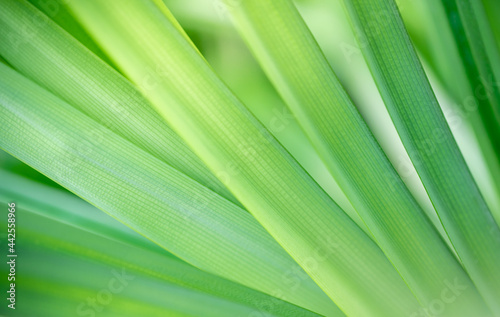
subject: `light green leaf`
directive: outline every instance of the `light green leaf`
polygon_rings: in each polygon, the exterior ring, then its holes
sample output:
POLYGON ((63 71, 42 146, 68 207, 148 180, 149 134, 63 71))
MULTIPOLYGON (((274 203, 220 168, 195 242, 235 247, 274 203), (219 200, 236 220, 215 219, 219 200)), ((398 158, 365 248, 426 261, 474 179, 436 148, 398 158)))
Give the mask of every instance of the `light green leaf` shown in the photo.
MULTIPOLYGON (((34 0, 28 0, 29 2, 53 21, 57 23, 62 28, 72 35, 76 39, 109 65, 113 66, 112 63, 93 40, 72 16, 65 6, 61 5, 58 1, 34 0)), ((26 34, 22 35, 26 37, 26 34)))
MULTIPOLYGON (((440 98, 440 93, 436 89, 436 95, 446 116, 453 119, 448 121, 469 168, 496 221, 500 225, 500 182, 496 181, 500 176, 500 162, 496 154, 495 144, 496 140, 489 137, 482 119, 478 110, 478 101, 489 108, 488 101, 482 98, 484 91, 478 85, 473 83, 477 78, 468 78, 466 71, 467 63, 462 62, 460 51, 465 49, 460 47, 462 40, 466 38, 465 34, 459 35, 455 38, 442 1, 426 0, 416 2, 411 0, 404 0, 398 4, 404 21, 413 42, 425 60, 432 68, 433 72, 439 80, 441 85, 446 88, 447 96, 451 97, 454 104, 448 110, 445 106, 446 99, 440 98), (479 164, 471 159, 474 151, 464 148, 464 142, 460 142, 460 136, 455 133, 457 130, 466 131, 469 124, 480 148, 479 156, 484 160, 486 167, 484 172, 488 175, 484 177, 479 164)), ((456 32, 460 24, 453 23, 456 32)), ((429 78, 432 86, 432 77, 429 73, 429 78)))
POLYGON ((23 208, 39 215, 77 228, 106 238, 112 240, 117 241, 145 249, 156 251, 160 250, 165 254, 165 250, 152 243, 148 240, 88 203, 62 189, 52 187, 0 168, 0 177, 3 181, 0 185, 0 196, 7 202, 8 199, 17 202, 22 201, 23 208))
POLYGON ((271 295, 277 293, 284 299, 327 315, 337 316, 341 314, 335 306, 251 216, 240 208, 106 129, 53 95, 4 65, 0 65, 0 146, 7 151, 143 235, 187 262, 206 271, 271 295), (295 273, 301 277, 297 285, 295 273))
POLYGON ((452 135, 408 36, 396 6, 393 0, 344 0, 354 27, 359 28, 358 41, 365 44, 363 51, 379 89, 395 125, 450 239, 467 272, 483 297, 495 314, 500 314, 500 266, 500 231, 479 191, 452 135))
MULTIPOLYGON (((120 316, 134 313, 117 303, 117 296, 125 295, 126 300, 132 301, 132 307, 140 306, 133 310, 137 315, 160 316, 170 310, 185 314, 197 316, 285 316, 317 316, 317 315, 278 299, 202 271, 191 266, 168 254, 163 249, 161 253, 109 239, 81 229, 79 224, 70 220, 67 224, 39 215, 45 213, 46 205, 53 203, 50 197, 42 198, 34 204, 28 196, 21 193, 14 194, 9 190, 2 188, 0 192, 0 201, 6 204, 12 202, 16 202, 17 248, 20 252, 19 261, 19 271, 17 289, 20 294, 16 311, 19 315, 27 314, 30 309, 44 309, 31 313, 41 314, 49 305, 33 306, 30 302, 44 297, 48 298, 47 303, 68 305, 67 301, 74 302, 73 312, 68 314, 64 309, 53 309, 51 316, 63 316, 74 315, 75 311, 97 311, 87 302, 87 298, 95 297, 101 289, 106 289, 115 272, 130 277, 123 289, 130 288, 127 293, 113 292, 110 306, 98 304, 104 307, 103 314, 110 314, 118 308, 120 316), (40 289, 40 284, 53 286, 30 296, 26 295, 27 291, 35 292, 40 289), (85 287, 93 288, 95 293, 84 296, 85 287), (29 278, 38 279, 36 283, 28 283, 29 278), (144 290, 145 285, 152 285, 154 289, 144 290)), ((77 201, 75 210, 73 204, 65 204, 63 213, 78 214, 83 201, 68 194, 59 194, 68 196, 77 201)), ((22 180, 27 189, 40 189, 32 181, 22 180)), ((9 174, 5 181, 19 181, 18 177, 9 174)), ((136 232, 130 236, 138 241, 142 238, 136 232)), ((92 216, 104 213, 94 210, 92 216)), ((108 217, 107 223, 117 222, 108 217)), ((6 216, 2 222, 6 225, 6 216)), ((101 234, 107 232, 101 228, 101 234)))
POLYGON ((184 139, 239 200, 340 307, 348 314, 356 316, 372 315, 399 316, 411 313, 419 309, 413 296, 380 250, 366 234, 337 206, 224 85, 168 16, 151 2, 137 1, 111 2, 87 1, 70 3, 73 12, 103 49, 151 102, 157 110, 184 139), (144 85, 144 78, 155 78, 155 85, 144 85))
POLYGON ((9 62, 14 67, 24 74, 119 135, 207 187, 236 203, 237 201, 175 133, 161 119, 136 89, 125 78, 96 56, 41 12, 25 1, 11 1, 4 4, 0 13, 0 52, 9 62))
POLYGON ((470 292, 460 300, 446 306, 446 316, 454 316, 467 310, 476 312, 486 307, 470 280, 397 174, 338 80, 301 17, 290 1, 282 0, 271 1, 252 1, 243 1, 232 7, 228 4, 237 26, 278 90, 285 99, 331 172, 373 235, 378 244, 425 307, 429 307, 434 299, 439 297, 449 281, 457 279, 469 288, 470 292))

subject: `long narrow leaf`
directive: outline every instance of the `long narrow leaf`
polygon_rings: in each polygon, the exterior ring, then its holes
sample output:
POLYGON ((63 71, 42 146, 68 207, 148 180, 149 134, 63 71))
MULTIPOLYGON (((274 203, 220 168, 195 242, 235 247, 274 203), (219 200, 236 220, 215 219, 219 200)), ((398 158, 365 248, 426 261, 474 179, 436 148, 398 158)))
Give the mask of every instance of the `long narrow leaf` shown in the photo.
POLYGON ((170 14, 164 15, 166 8, 159 7, 148 1, 130 1, 120 2, 85 1, 69 3, 74 13, 87 28, 90 33, 129 78, 133 81, 163 116, 197 153, 217 176, 225 179, 225 183, 230 190, 338 305, 348 314, 356 316, 372 315, 389 316, 402 316, 418 309, 414 298, 383 254, 373 242, 321 189, 225 86, 178 28, 170 14), (156 86, 144 86, 144 77, 155 78, 156 86))
POLYGON ((489 54, 486 43, 488 43, 493 47, 493 51, 497 50, 493 38, 486 42, 481 33, 480 24, 487 21, 479 22, 474 12, 474 1, 477 5, 482 6, 480 1, 475 1, 463 0, 459 1, 451 0, 442 0, 443 7, 445 8, 449 23, 454 35, 455 41, 459 49, 461 60, 465 68, 469 82, 470 88, 474 93, 477 109, 490 138, 493 142, 494 148, 497 158, 500 158, 500 87, 497 82, 500 70, 494 71, 494 69, 499 67, 500 60, 497 53, 493 56, 489 54))
POLYGON ((227 190, 210 172, 206 167, 175 133, 162 121, 143 97, 125 78, 96 56, 42 13, 25 1, 6 1, 0 12, 0 54, 8 60, 10 64, 24 74, 113 131, 202 184, 227 198, 237 202, 227 190))
MULTIPOLYGON (((271 310, 248 306, 209 294, 164 281, 158 281, 156 277, 148 277, 123 268, 94 263, 42 249, 30 250, 28 245, 24 259, 18 266, 25 273, 17 280, 19 306, 10 316, 103 316, 124 317, 149 316, 153 317, 172 316, 207 316, 220 317, 261 315, 270 316, 321 316, 271 298, 275 306, 271 310), (114 282, 111 287, 119 288, 120 292, 111 294, 109 282, 114 282), (116 275, 125 280, 121 285, 116 275)), ((269 302, 270 296, 261 299, 269 302)))
MULTIPOLYGON (((441 95, 449 98, 443 99, 454 102, 451 109, 442 108, 444 113, 448 111, 449 117, 455 118, 449 125, 457 140, 457 144, 461 146, 459 136, 453 131, 453 125, 462 131, 467 131, 467 125, 471 127, 480 150, 480 155, 485 163, 489 180, 480 176, 480 166, 471 162, 471 153, 462 149, 464 157, 490 209, 498 224, 500 224, 500 182, 496 181, 500 176, 500 161, 496 155, 495 144, 496 140, 491 139, 488 135, 486 128, 477 109, 479 98, 484 102, 484 92, 478 85, 471 85, 471 79, 467 75, 466 70, 467 64, 462 63, 459 44, 455 40, 452 29, 455 23, 450 23, 444 7, 442 1, 426 0, 416 2, 411 0, 403 0, 397 6, 406 8, 401 13, 407 29, 418 51, 429 65, 439 81, 441 87, 445 87, 446 93, 441 95)), ((440 104, 440 94, 435 94, 440 104)), ((465 39, 465 33, 457 38, 465 39)))
POLYGON ((48 17, 69 33, 106 63, 113 66, 111 61, 102 51, 99 47, 72 16, 65 6, 61 5, 55 1, 48 2, 45 0, 28 0, 31 4, 44 13, 48 17))
MULTIPOLYGON (((199 270, 174 257, 146 250, 120 242, 114 241, 67 224, 38 215, 38 206, 30 206, 31 211, 26 210, 26 197, 13 197, 10 192, 0 190, 0 201, 7 204, 15 200, 16 206, 16 217, 20 225, 17 229, 18 243, 17 249, 22 250, 21 270, 23 274, 20 278, 21 282, 18 288, 23 292, 33 286, 23 284, 23 275, 50 276, 50 272, 59 275, 54 279, 63 279, 67 285, 73 280, 72 276, 78 275, 94 281, 98 281, 99 271, 95 266, 110 266, 109 270, 132 276, 130 288, 134 288, 153 280, 155 286, 163 295, 146 305, 164 307, 180 307, 182 313, 186 313, 219 316, 242 316, 254 313, 273 316, 317 316, 317 315, 283 301, 199 270), (74 268, 64 261, 65 256, 88 264, 77 275, 73 272, 82 265, 78 262, 74 268), (192 305, 192 301, 203 300, 206 305, 192 305), (169 294, 177 289, 181 294, 169 294)), ((86 297, 81 296, 79 304, 75 304, 75 310, 92 310, 90 305, 81 304, 86 302, 86 297)), ((17 312, 22 313, 23 309, 29 309, 28 298, 22 297, 17 312)), ((57 309, 54 313, 64 316, 61 310, 57 309)), ((54 282, 49 280, 44 283, 54 282)), ((161 315, 162 309, 157 314, 161 315)))
POLYGON ((460 300, 446 306, 446 316, 455 316, 469 312, 488 311, 470 280, 406 187, 377 143, 331 69, 307 27, 290 1, 283 0, 267 1, 242 1, 231 8, 231 12, 241 32, 277 88, 288 103, 330 170, 373 235, 379 245, 424 306, 428 307, 434 299, 439 297, 449 281, 456 279, 468 287, 471 291, 460 300))
POLYGON ((366 44, 363 51, 388 109, 404 144, 447 232, 466 270, 494 313, 500 314, 500 266, 500 230, 495 222, 472 177, 448 126, 408 36, 396 6, 393 0, 344 0, 353 24, 360 30, 358 40, 366 44))
POLYGON ((165 252, 165 250, 152 243, 148 240, 88 203, 66 191, 43 184, 37 182, 20 175, 0 169, 0 179, 4 180, 0 186, 0 192, 4 199, 9 199, 16 202, 22 201, 22 207, 44 217, 55 220, 106 238, 111 240, 118 241, 148 250, 165 252))
POLYGON ((0 65, 0 146, 7 151, 122 222, 189 263, 204 270, 269 294, 279 293, 286 300, 322 313, 335 316, 340 313, 326 295, 300 270, 298 266, 251 216, 232 203, 199 184, 108 130, 5 65, 0 65), (295 288, 295 273, 303 277, 295 288))

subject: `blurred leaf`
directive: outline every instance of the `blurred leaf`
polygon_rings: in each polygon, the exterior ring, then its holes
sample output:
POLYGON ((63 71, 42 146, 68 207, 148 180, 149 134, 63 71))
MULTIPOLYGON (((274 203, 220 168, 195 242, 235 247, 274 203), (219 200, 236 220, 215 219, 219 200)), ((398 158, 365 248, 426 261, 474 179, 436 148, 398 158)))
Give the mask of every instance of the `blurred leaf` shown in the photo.
MULTIPOLYGON (((115 283, 121 291, 112 293, 111 303, 105 304, 108 300, 101 300, 97 306, 103 306, 102 314, 107 315, 164 316, 167 312, 198 316, 253 316, 318 316, 300 308, 280 300, 197 269, 165 253, 161 254, 112 240, 80 229, 70 223, 66 224, 40 216, 38 206, 33 206, 27 197, 12 197, 11 193, 1 189, 0 194, 0 201, 6 204, 15 200, 16 205, 17 233, 17 247, 19 254, 19 271, 17 287, 19 298, 15 316, 28 313, 31 308, 39 309, 31 313, 39 314, 53 308, 51 316, 67 316, 92 311, 101 317, 99 309, 93 309, 86 299, 98 296, 98 291, 109 292, 109 284, 116 272, 121 276, 126 276, 127 285, 121 286, 119 281, 115 283), (67 312, 63 309, 51 307, 51 305, 67 306, 68 302, 73 304, 73 312, 67 312), (45 304, 31 305, 42 298, 46 298, 45 304), (49 286, 44 292, 42 285, 49 286)), ((75 213, 71 209, 65 213, 75 213)), ((135 233, 137 239, 141 238, 135 233)))
POLYGON ((94 38, 113 59, 124 73, 133 81, 163 116, 197 153, 219 178, 225 178, 225 184, 242 203, 323 289, 346 313, 357 315, 378 313, 387 316, 398 315, 418 310, 417 303, 397 273, 379 249, 322 190, 256 119, 247 110, 212 71, 205 61, 178 30, 168 16, 162 16, 160 9, 149 2, 137 1, 127 1, 120 4, 110 2, 89 1, 69 3, 73 11, 94 38), (157 85, 144 86, 142 79, 148 76, 154 76, 157 85), (150 69, 156 69, 156 73, 150 74, 150 69))
POLYGON ((440 295, 447 281, 457 279, 472 289, 460 302, 454 303, 459 309, 446 308, 450 316, 465 307, 477 311, 476 306, 484 306, 472 283, 411 195, 374 138, 334 74, 305 24, 291 2, 283 0, 270 2, 264 1, 243 2, 231 8, 239 29, 279 91, 294 113, 345 193, 374 236, 376 241, 417 296, 426 307, 440 295))
POLYGON ((480 1, 461 0, 457 2, 454 0, 442 0, 443 5, 457 46, 459 50, 462 64, 465 65, 465 69, 471 90, 475 93, 476 106, 490 139, 492 140, 497 157, 500 157, 500 88, 497 82, 500 74, 500 58, 492 34, 483 29, 490 27, 482 24, 487 23, 485 15, 477 11, 484 11, 480 1))
POLYGON ((71 15, 67 8, 57 1, 37 0, 28 0, 29 2, 74 37, 81 43, 109 65, 113 66, 111 61, 109 59, 87 33, 71 15))
POLYGON ((497 48, 500 49, 500 21, 498 20, 498 16, 500 16, 500 2, 499 2, 495 0, 482 0, 487 16, 493 32, 496 40, 497 48))
MULTIPOLYGON (((365 44, 363 51, 384 100, 404 144, 447 232, 466 270, 481 294, 495 313, 500 312, 500 307, 496 298, 500 298, 500 232, 468 169, 431 88, 403 24, 401 17, 393 0, 378 0, 374 1, 356 0, 344 0, 354 27, 359 28, 358 41, 365 44)), ((457 313, 466 313, 468 307, 458 308, 457 313)), ((422 290, 416 290, 425 299, 428 295, 422 290)), ((427 297, 426 302, 432 301, 435 297, 427 297)), ((480 314, 474 310, 470 314, 480 314)), ((460 307, 461 301, 454 306, 460 307)))
POLYGON ((116 135, 5 65, 0 65, 0 146, 20 159, 130 227, 187 262, 204 270, 269 294, 279 293, 281 297, 293 303, 335 316, 340 313, 335 306, 251 216, 240 208, 116 135), (294 274, 302 277, 297 285, 294 274))
POLYGON ((58 189, 39 183, 20 175, 13 173, 2 168, 0 171, 0 177, 3 181, 0 185, 0 195, 6 201, 9 199, 16 202, 22 202, 22 207, 44 217, 60 222, 111 240, 118 241, 138 247, 155 251, 161 250, 165 254, 165 250, 152 243, 148 240, 134 231, 93 206, 65 190, 58 189))
POLYGON ((228 199, 237 202, 227 190, 210 172, 206 167, 175 133, 159 117, 135 88, 121 75, 93 54, 42 13, 25 1, 10 1, 5 3, 0 13, 0 53, 17 69, 24 74, 88 115, 95 120, 154 156, 228 199))
MULTIPOLYGON (((478 110, 478 102, 482 102, 484 106, 489 107, 488 102, 482 96, 483 92, 478 85, 473 83, 476 79, 467 77, 466 64, 462 63, 459 44, 455 39, 465 39, 466 37, 464 33, 455 38, 442 1, 426 0, 416 2, 411 0, 403 0, 399 5, 405 24, 416 46, 425 59, 432 67, 432 71, 440 80, 440 84, 445 87, 447 92, 452 98, 453 103, 450 109, 445 108, 446 102, 433 84, 436 95, 445 115, 449 118, 448 123, 476 182, 498 224, 500 224, 500 184, 497 180, 500 176, 500 162, 496 154, 495 144, 496 140, 489 137, 478 110), (480 175, 480 164, 471 160, 471 150, 463 148, 465 143, 455 131, 467 131, 467 125, 471 126, 480 149, 479 155, 486 164, 486 175, 480 175)), ((432 77, 429 73, 429 78, 432 85, 432 77)), ((455 27, 455 32, 460 30, 455 27)))

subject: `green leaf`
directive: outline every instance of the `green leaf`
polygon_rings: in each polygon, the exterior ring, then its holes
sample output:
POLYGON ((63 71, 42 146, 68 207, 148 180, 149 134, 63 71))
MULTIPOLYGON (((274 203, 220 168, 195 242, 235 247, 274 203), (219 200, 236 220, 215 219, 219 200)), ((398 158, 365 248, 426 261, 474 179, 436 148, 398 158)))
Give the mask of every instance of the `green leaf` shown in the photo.
POLYGON ((240 201, 323 289, 346 313, 356 316, 365 315, 400 316, 419 310, 411 293, 377 246, 323 191, 216 76, 206 62, 179 31, 176 22, 150 2, 139 1, 113 2, 87 1, 69 3, 75 15, 126 76, 130 78, 170 124, 223 182, 240 201), (154 85, 144 85, 144 78, 155 78, 154 85))
MULTIPOLYGON (((223 279, 195 268, 166 253, 147 250, 122 242, 111 240, 82 229, 79 222, 71 219, 66 224, 40 215, 46 213, 46 205, 54 204, 51 197, 40 197, 39 202, 33 203, 31 198, 19 192, 13 194, 9 189, 1 188, 0 193, 0 201, 6 204, 14 201, 16 205, 17 238, 16 245, 20 253, 20 261, 17 288, 20 293, 16 313, 25 314, 34 307, 29 303, 35 298, 46 297, 49 304, 58 304, 77 301, 72 309, 92 310, 91 306, 83 304, 88 297, 95 297, 98 292, 113 276, 113 270, 131 276, 130 283, 131 293, 126 294, 126 299, 142 304, 133 311, 157 311, 154 316, 164 314, 170 309, 185 314, 209 316, 243 316, 255 314, 257 316, 317 316, 317 315, 278 299, 223 279), (24 295, 27 290, 35 292, 41 285, 48 284, 52 286, 31 296, 24 295), (95 293, 84 297, 81 292, 85 286, 92 287, 95 293), (140 295, 141 285, 154 285, 154 292, 151 288, 140 295), (102 274, 104 267, 108 267, 108 276, 102 274), (26 276, 37 279, 36 286, 26 276), (74 298, 67 298, 67 293, 70 289, 74 298), (153 297, 149 301, 144 295, 153 297)), ((58 198, 66 196, 63 213, 78 214, 82 211, 80 207, 84 202, 66 193, 59 193, 58 198)), ((6 175, 5 181, 21 181, 26 189, 41 189, 31 181, 20 179, 14 175, 6 175)), ((114 309, 120 309, 115 296, 121 297, 121 292, 114 293, 110 308, 106 305, 104 313, 110 313, 114 309)), ((63 309, 55 309, 51 316, 68 316, 63 309)), ((120 315, 133 314, 128 308, 120 312, 120 315)), ((119 223, 108 217, 106 224, 119 223)), ((130 233, 134 239, 142 240, 138 234, 130 233)), ((92 217, 103 213, 93 209, 92 217)), ((101 228, 101 234, 107 231, 101 228)), ((6 216, 3 221, 6 227, 6 216)))
MULTIPOLYGON (((494 71, 500 67, 497 49, 492 36, 485 37, 480 27, 481 22, 477 19, 477 15, 475 15, 473 2, 483 10, 482 6, 480 1, 468 1, 442 0, 443 7, 445 8, 448 20, 454 36, 457 47, 458 46, 462 63, 465 67, 471 90, 473 90, 477 109, 490 138, 493 142, 497 157, 500 157, 500 88, 497 82, 500 70, 494 71), (493 56, 489 54, 488 45, 493 46, 493 50, 497 53, 493 56)), ((486 16, 478 16, 486 21, 486 16)))
MULTIPOLYGON (((18 302, 15 316, 34 316, 42 315, 59 316, 88 315, 94 312, 96 316, 240 316, 320 316, 269 296, 265 296, 249 289, 232 289, 236 296, 247 297, 242 303, 216 295, 152 277, 145 276, 140 272, 124 269, 124 267, 97 264, 44 249, 31 251, 28 246, 24 255, 24 262, 19 263, 19 269, 24 272, 16 284, 19 290, 17 296, 18 302), (125 276, 131 280, 122 291, 109 297, 109 284, 116 275, 125 276), (97 299, 95 306, 88 300, 97 299)), ((199 282, 208 282, 217 287, 228 287, 225 283, 198 274, 199 282)), ((183 278, 190 279, 190 271, 183 271, 183 278)), ((45 242, 51 242, 51 240, 41 240, 45 242)), ((38 237, 27 235, 31 238, 38 237)))
POLYGON ((496 40, 497 47, 500 51, 500 22, 497 17, 500 16, 500 4, 498 1, 492 0, 482 0, 483 5, 485 9, 486 13, 494 35, 496 40))
MULTIPOLYGON (((56 1, 36 0, 28 0, 30 3, 65 30, 78 40, 81 43, 109 65, 113 66, 111 61, 109 59, 87 33, 71 15, 67 8, 56 1)), ((26 34, 22 35, 26 37, 26 34)))
POLYGON ((44 217, 60 222, 108 239, 132 245, 137 247, 154 251, 160 250, 165 254, 165 250, 152 243, 148 240, 88 203, 62 189, 52 187, 48 185, 42 184, 15 173, 0 168, 0 177, 3 181, 0 185, 0 195, 5 202, 9 199, 16 202, 22 201, 22 207, 44 217))
POLYGON ((27 76, 124 138, 202 184, 236 203, 237 201, 175 133, 163 122, 137 90, 120 74, 96 56, 41 12, 25 1, 12 1, 4 4, 0 13, 0 54, 8 60, 11 65, 27 76))
MULTIPOLYGON (((452 31, 455 44, 458 48, 461 63, 464 67, 467 83, 467 106, 466 110, 470 112, 477 112, 480 119, 480 124, 486 132, 482 139, 484 143, 489 142, 494 152, 493 157, 497 160, 489 163, 489 168, 494 179, 499 178, 500 160, 500 56, 480 1, 467 1, 442 0, 440 4, 445 12, 449 26, 452 31)), ((500 210, 491 210, 500 226, 500 210)), ((500 183, 494 182, 495 192, 500 197, 500 183)))
POLYGON ((447 316, 455 316, 459 313, 466 314, 464 308, 474 312, 485 309, 485 305, 468 277, 406 187, 383 152, 333 72, 304 22, 291 2, 285 0, 263 1, 245 1, 229 8, 239 29, 274 84, 293 111, 329 169, 373 235, 378 244, 425 307, 429 307, 433 300, 439 297, 449 281, 458 280, 469 288, 470 292, 460 300, 445 307, 447 316))
MULTIPOLYGON (((462 33, 455 38, 452 29, 454 25, 456 33, 461 28, 457 28, 461 23, 450 23, 442 1, 427 0, 417 1, 405 0, 397 5, 400 9, 406 26, 418 51, 431 66, 433 71, 439 79, 441 84, 453 100, 454 106, 448 110, 442 104, 443 112, 451 113, 454 120, 449 122, 453 132, 467 129, 467 123, 472 129, 480 150, 480 155, 485 162, 487 177, 479 176, 480 168, 476 162, 472 162, 470 150, 466 149, 456 133, 454 135, 475 180, 490 209, 498 224, 500 224, 500 183, 496 180, 500 178, 500 161, 496 154, 495 144, 496 140, 489 137, 482 119, 478 110, 478 102, 481 102, 483 106, 490 107, 483 97, 484 92, 481 88, 482 84, 478 85, 473 83, 478 78, 468 77, 466 71, 467 64, 462 62, 460 51, 466 49, 469 53, 465 55, 472 56, 470 51, 466 47, 459 47, 462 42, 467 43, 466 35, 462 33), (453 124, 459 129, 453 131, 453 124), (460 44, 454 40, 459 39, 460 44)), ((439 93, 435 93, 440 103, 439 93)))
POLYGON ((393 0, 378 0, 374 1, 356 0, 344 0, 354 27, 359 29, 359 42, 364 44, 363 51, 379 89, 395 125, 450 239, 468 274, 494 313, 500 313, 500 269, 500 231, 481 195, 453 137, 416 54, 393 0))
POLYGON ((254 219, 242 209, 108 130, 5 65, 0 65, 0 146, 7 151, 143 235, 187 262, 206 271, 271 295, 278 293, 284 299, 327 315, 337 316, 341 314, 335 306, 254 219), (301 277, 296 285, 296 274, 301 277))

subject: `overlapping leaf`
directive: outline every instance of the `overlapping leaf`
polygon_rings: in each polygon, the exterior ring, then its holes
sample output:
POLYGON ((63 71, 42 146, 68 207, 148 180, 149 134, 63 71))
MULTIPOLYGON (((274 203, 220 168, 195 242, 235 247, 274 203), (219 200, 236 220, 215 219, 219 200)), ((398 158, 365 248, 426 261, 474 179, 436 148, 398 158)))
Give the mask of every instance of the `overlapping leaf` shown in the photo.
POLYGON ((0 188, 0 203, 16 202, 17 236, 17 249, 22 252, 22 259, 18 268, 21 272, 18 282, 19 298, 16 314, 48 314, 52 308, 51 316, 98 313, 98 315, 123 316, 146 314, 150 316, 179 315, 241 316, 245 315, 294 316, 317 316, 312 313, 270 296, 199 270, 181 261, 149 242, 134 245, 133 241, 143 241, 142 237, 81 200, 59 190, 51 189, 13 174, 2 172, 2 180, 14 186, 0 188), (117 237, 116 230, 127 233, 127 241, 117 237), (97 308, 87 301, 88 298, 98 298, 97 308), (87 217, 92 226, 82 223, 81 217, 87 217), (110 281, 118 275, 123 278, 112 283, 109 290, 110 281), (105 293, 113 291, 111 301, 105 293), (40 195, 27 195, 36 190, 40 195), (37 303, 43 299, 47 299, 45 304, 37 303), (59 210, 56 218, 53 209, 59 210), (42 285, 49 287, 43 290, 42 285))
MULTIPOLYGON (((344 0, 353 24, 360 30, 358 40, 364 44, 364 53, 382 96, 395 125, 450 239, 467 272, 488 304, 495 314, 500 313, 500 304, 497 300, 500 296, 500 230, 481 195, 453 137, 410 40, 394 1, 390 0, 367 1, 363 0, 344 0)), ((460 1, 464 5, 470 5, 470 1, 460 1)))
POLYGON ((0 121, 0 146, 20 159, 153 241, 193 265, 207 271, 272 295, 279 293, 284 299, 326 314, 336 315, 340 313, 335 306, 251 216, 240 208, 108 130, 5 65, 0 65, 0 121), (295 273, 301 275, 300 284, 293 287, 295 273))
POLYGON ((110 55, 124 74, 130 78, 170 124, 184 139, 215 174, 225 179, 225 184, 240 201, 340 307, 349 314, 359 315, 378 314, 389 316, 403 314, 418 310, 418 306, 399 276, 380 250, 317 185, 221 82, 168 15, 162 13, 167 9, 149 2, 127 1, 119 5, 111 2, 88 1, 70 3, 73 13, 79 18, 106 53, 110 55), (157 84, 153 87, 144 86, 142 79, 146 76, 155 79, 157 84))

